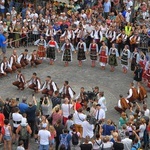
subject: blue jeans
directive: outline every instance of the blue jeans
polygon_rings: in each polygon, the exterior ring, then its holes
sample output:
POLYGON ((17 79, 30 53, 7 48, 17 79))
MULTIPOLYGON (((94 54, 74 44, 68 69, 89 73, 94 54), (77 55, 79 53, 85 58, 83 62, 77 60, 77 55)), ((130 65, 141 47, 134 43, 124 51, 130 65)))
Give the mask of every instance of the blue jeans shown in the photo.
POLYGON ((40 143, 39 150, 49 150, 49 144, 47 145, 41 145, 40 143))

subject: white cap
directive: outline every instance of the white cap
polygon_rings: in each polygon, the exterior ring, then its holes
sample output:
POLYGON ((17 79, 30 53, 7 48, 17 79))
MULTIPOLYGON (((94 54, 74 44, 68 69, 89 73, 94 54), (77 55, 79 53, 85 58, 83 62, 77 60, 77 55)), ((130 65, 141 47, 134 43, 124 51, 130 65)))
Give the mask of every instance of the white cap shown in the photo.
POLYGON ((42 128, 46 128, 47 127, 47 123, 43 123, 42 126, 42 128))
POLYGON ((10 15, 9 11, 8 13, 7 11, 6 15, 10 15))
POLYGON ((131 10, 131 8, 128 8, 128 10, 131 10))

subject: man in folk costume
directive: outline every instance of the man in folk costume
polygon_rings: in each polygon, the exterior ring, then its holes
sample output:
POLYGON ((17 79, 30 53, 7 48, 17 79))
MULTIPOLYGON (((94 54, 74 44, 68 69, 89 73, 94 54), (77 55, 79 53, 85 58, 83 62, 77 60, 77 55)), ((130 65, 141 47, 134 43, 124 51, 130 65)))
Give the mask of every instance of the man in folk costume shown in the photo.
POLYGON ((128 48, 130 47, 127 45, 126 44, 121 54, 121 59, 120 57, 121 61, 121 65, 123 70, 123 73, 127 73, 128 68, 130 60, 130 54, 131 56, 130 51, 128 48))
POLYGON ((123 95, 118 96, 120 97, 119 102, 118 100, 118 105, 113 108, 120 113, 125 112, 127 108, 128 110, 130 108, 129 101, 123 97, 123 95))
POLYGON ((59 93, 61 93, 63 98, 68 98, 69 100, 73 99, 73 98, 75 94, 75 93, 69 85, 69 82, 67 81, 65 81, 63 86, 59 91, 59 93))
POLYGON ((21 64, 18 63, 18 58, 17 51, 15 50, 13 50, 13 54, 12 54, 9 59, 10 69, 11 67, 13 71, 15 71, 19 68, 21 68, 21 64))
POLYGON ((90 34, 92 39, 96 39, 95 40, 99 47, 100 48, 103 37, 103 35, 101 31, 98 26, 95 26, 95 30, 92 31, 91 34, 90 34))
POLYGON ((46 54, 47 52, 47 58, 51 59, 50 60, 50 65, 53 65, 55 60, 56 60, 56 50, 59 51, 59 47, 57 43, 52 36, 51 39, 48 43, 47 45, 47 49, 46 54))
POLYGON ((87 50, 86 49, 86 43, 82 40, 84 39, 80 39, 80 42, 78 43, 76 48, 77 52, 77 59, 79 63, 79 64, 77 65, 82 66, 82 61, 86 60, 86 54, 85 54, 87 50))
POLYGON ((127 37, 127 35, 126 35, 124 30, 121 30, 123 31, 119 33, 116 38, 116 42, 118 50, 119 55, 119 57, 121 53, 121 49, 122 51, 126 43, 127 37))
POLYGON ((105 67, 107 63, 108 55, 108 48, 105 43, 103 40, 102 45, 100 48, 99 55, 99 59, 100 65, 102 70, 105 70, 105 67))
POLYGON ((6 76, 8 72, 9 73, 12 73, 12 69, 10 68, 9 61, 8 61, 6 56, 4 56, 3 60, 0 65, 0 75, 3 76, 3 75, 6 76))
POLYGON ((131 71, 135 71, 135 68, 138 63, 139 63, 140 57, 137 47, 136 49, 135 47, 134 51, 131 56, 131 71))
POLYGON ((18 87, 19 90, 24 90, 25 82, 25 78, 23 74, 22 75, 21 70, 17 70, 17 72, 16 79, 18 80, 12 83, 13 85, 18 87))
POLYGON ((19 55, 18 59, 18 63, 22 65, 20 66, 24 68, 29 64, 28 52, 27 48, 26 50, 25 48, 24 52, 19 55))
POLYGON ((46 35, 45 33, 46 37, 46 40, 47 42, 52 39, 50 38, 52 37, 56 34, 54 28, 53 30, 53 26, 50 24, 46 31, 46 35))
POLYGON ((35 65, 36 68, 37 66, 38 65, 42 63, 42 62, 41 58, 40 60, 38 54, 37 55, 37 50, 33 50, 32 54, 30 55, 29 60, 31 64, 31 68, 32 67, 35 65))
POLYGON ((140 36, 138 35, 138 31, 134 31, 136 32, 129 38, 130 44, 130 49, 132 53, 137 46, 138 48, 138 44, 140 43, 140 36))
POLYGON ((68 39, 66 41, 61 48, 61 50, 62 52, 63 50, 62 59, 65 63, 65 67, 69 65, 69 62, 73 61, 72 60, 72 52, 75 51, 74 47, 73 46, 68 39))
POLYGON ((47 76, 45 81, 41 89, 42 93, 43 94, 53 96, 53 94, 56 90, 57 92, 57 87, 55 82, 53 81, 52 80, 50 76, 47 76))
POLYGON ((113 72, 114 72, 115 68, 115 66, 117 66, 118 65, 117 60, 118 56, 119 58, 118 50, 116 48, 114 43, 113 42, 112 46, 109 51, 109 61, 108 62, 111 67, 110 71, 113 72))
POLYGON ((107 44, 109 49, 110 49, 113 42, 115 41, 116 37, 116 33, 113 28, 114 27, 109 26, 111 27, 106 31, 106 35, 105 35, 107 39, 107 44))
POLYGON ((33 43, 35 44, 33 45, 37 45, 38 47, 38 52, 37 50, 38 55, 40 58, 44 58, 46 54, 46 41, 42 35, 41 34, 40 39, 39 39, 33 43))
POLYGON ((147 92, 145 88, 139 83, 138 84, 137 90, 138 92, 138 100, 140 101, 144 101, 144 100, 147 96, 147 92))
POLYGON ((92 44, 91 42, 89 48, 90 54, 90 58, 92 62, 92 63, 91 67, 95 67, 95 61, 97 61, 98 51, 98 45, 94 39, 93 38, 92 44))
POLYGON ((40 92, 41 86, 41 82, 40 78, 38 78, 36 73, 33 73, 32 77, 28 82, 27 80, 28 86, 29 88, 34 90, 36 92, 40 92))
POLYGON ((133 102, 138 99, 138 94, 137 90, 134 86, 134 83, 131 83, 130 86, 129 93, 127 97, 127 100, 129 100, 129 102, 133 102))

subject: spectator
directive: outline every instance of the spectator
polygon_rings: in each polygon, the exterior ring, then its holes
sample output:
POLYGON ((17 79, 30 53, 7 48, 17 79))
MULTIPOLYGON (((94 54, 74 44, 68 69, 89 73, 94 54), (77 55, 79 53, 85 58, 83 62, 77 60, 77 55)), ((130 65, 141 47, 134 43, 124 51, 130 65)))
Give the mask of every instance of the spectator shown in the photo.
POLYGON ((55 91, 54 94, 51 99, 52 103, 52 107, 53 109, 56 105, 60 105, 61 103, 61 98, 57 97, 59 96, 59 91, 55 91))
POLYGON ((7 43, 7 38, 6 40, 7 36, 7 32, 4 31, 3 34, 0 34, 0 45, 3 55, 4 57, 6 53, 7 43))
POLYGON ((54 148, 55 143, 56 131, 54 127, 54 126, 51 125, 49 128, 50 134, 51 134, 50 141, 50 149, 52 149, 53 150, 54 148))
POLYGON ((123 112, 122 111, 121 116, 119 120, 119 128, 121 128, 125 123, 126 125, 127 120, 128 120, 127 116, 125 112, 123 112))
POLYGON ((23 146, 24 145, 23 141, 19 141, 19 143, 16 150, 25 150, 23 146))
POLYGON ((117 140, 113 145, 113 149, 116 150, 124 150, 124 146, 122 142, 121 141, 121 137, 119 136, 118 135, 117 140))
POLYGON ((99 150, 102 143, 102 141, 99 134, 96 134, 96 138, 95 141, 94 139, 93 150, 99 150))
POLYGON ((108 16, 110 11, 111 11, 111 5, 110 1, 106 0, 105 0, 104 5, 104 17, 106 20, 108 16))
POLYGON ((26 97, 22 98, 22 102, 18 104, 20 105, 18 106, 21 114, 25 113, 28 107, 27 103, 26 105, 27 98, 26 97))
POLYGON ((90 137, 86 136, 85 141, 86 142, 83 142, 80 146, 81 150, 86 150, 84 149, 88 150, 92 150, 93 145, 91 141, 89 141, 90 137))
POLYGON ((68 116, 68 119, 66 123, 66 127, 68 131, 70 131, 70 127, 74 124, 73 119, 73 115, 72 114, 68 116))

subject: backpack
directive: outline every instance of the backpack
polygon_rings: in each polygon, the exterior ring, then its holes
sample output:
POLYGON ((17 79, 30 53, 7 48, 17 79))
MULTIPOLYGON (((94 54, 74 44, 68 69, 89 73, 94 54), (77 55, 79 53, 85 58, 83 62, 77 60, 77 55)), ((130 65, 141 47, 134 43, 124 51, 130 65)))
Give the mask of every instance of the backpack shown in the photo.
POLYGON ((67 140, 68 134, 65 136, 61 134, 60 136, 61 138, 60 143, 60 147, 63 145, 67 150, 68 148, 68 141, 67 140))
POLYGON ((21 126, 20 134, 20 138, 21 140, 25 140, 28 139, 29 133, 28 135, 27 126, 21 126))
POLYGON ((72 132, 72 144, 74 145, 78 145, 79 141, 79 136, 78 138, 77 132, 75 133, 72 132))

